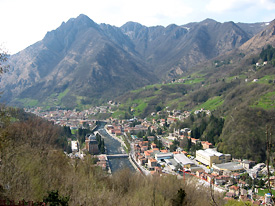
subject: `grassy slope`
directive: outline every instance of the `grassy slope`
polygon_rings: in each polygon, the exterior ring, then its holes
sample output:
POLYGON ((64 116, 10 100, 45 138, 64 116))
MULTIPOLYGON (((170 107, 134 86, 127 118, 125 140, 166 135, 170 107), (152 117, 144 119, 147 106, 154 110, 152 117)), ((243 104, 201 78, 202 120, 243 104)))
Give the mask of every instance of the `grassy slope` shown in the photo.
POLYGON ((239 157, 263 161, 265 158, 264 137, 266 125, 275 124, 275 120, 271 118, 275 115, 275 85, 273 81, 275 78, 273 65, 267 65, 263 67, 256 67, 251 64, 253 58, 235 54, 226 57, 231 59, 228 64, 216 66, 213 62, 209 62, 200 67, 196 67, 184 73, 182 79, 186 79, 184 83, 153 85, 128 93, 118 99, 128 107, 134 107, 136 101, 140 102, 139 111, 140 117, 148 116, 152 112, 156 112, 156 106, 160 105, 163 110, 167 106, 171 109, 176 109, 193 111, 197 109, 204 108, 213 111, 226 119, 223 132, 219 138, 223 141, 217 146, 221 151, 230 153, 235 157, 239 157), (259 80, 253 83, 254 78, 259 80), (244 146, 249 144, 249 147, 244 146))

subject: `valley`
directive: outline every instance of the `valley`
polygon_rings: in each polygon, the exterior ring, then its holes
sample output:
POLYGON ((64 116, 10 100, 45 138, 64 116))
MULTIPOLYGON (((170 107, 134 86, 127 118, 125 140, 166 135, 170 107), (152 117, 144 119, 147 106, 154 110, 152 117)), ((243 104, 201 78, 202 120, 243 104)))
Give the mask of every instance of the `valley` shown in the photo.
MULTIPOLYGON (((71 205, 87 205, 86 200, 95 201, 99 205, 109 204, 126 205, 132 200, 136 206, 142 197, 149 195, 161 205, 170 205, 178 195, 188 194, 188 198, 193 196, 189 191, 193 191, 210 205, 216 200, 222 205, 237 200, 256 204, 266 202, 267 192, 271 193, 274 186, 274 151, 275 99, 275 21, 251 24, 228 22, 222 23, 209 19, 180 26, 173 24, 166 27, 160 26, 147 27, 135 22, 129 22, 120 27, 96 23, 84 14, 62 23, 58 28, 47 33, 43 39, 16 54, 2 60, 10 67, 1 75, 0 86, 3 91, 0 100, 8 105, 1 108, 0 141, 1 178, 0 185, 0 199, 13 198, 18 201, 22 195, 30 200, 41 201, 49 191, 59 190, 64 195, 68 195, 71 205), (107 160, 108 153, 113 154, 113 150, 117 155, 123 153, 122 157, 107 160), (209 195, 206 191, 224 191, 214 196, 209 195), (100 197, 107 192, 108 197, 100 197), (87 191, 92 187, 93 194, 87 191), (120 170, 125 167, 131 170, 120 170)), ((189 198, 189 205, 196 205, 196 198, 189 198)))

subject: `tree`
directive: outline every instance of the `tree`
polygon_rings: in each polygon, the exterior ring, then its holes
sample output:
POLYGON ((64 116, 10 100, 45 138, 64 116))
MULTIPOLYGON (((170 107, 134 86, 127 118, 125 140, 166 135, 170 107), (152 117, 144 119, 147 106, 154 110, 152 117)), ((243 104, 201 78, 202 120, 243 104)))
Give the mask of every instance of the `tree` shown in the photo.
POLYGON ((157 133, 158 135, 162 135, 162 130, 159 126, 157 129, 157 133))
POLYGON ((65 196, 66 197, 59 196, 58 191, 59 190, 53 191, 55 190, 48 192, 48 196, 43 198, 43 202, 48 203, 49 203, 50 206, 68 206, 68 203, 70 198, 65 196))
POLYGON ((162 109, 160 105, 157 105, 156 108, 156 112, 163 110, 162 109))
POLYGON ((163 147, 162 142, 161 140, 158 140, 156 144, 156 146, 160 149, 163 147))
POLYGON ((100 151, 103 155, 105 152, 105 146, 104 141, 103 139, 100 147, 100 151))
POLYGON ((172 199, 172 206, 181 206, 183 205, 186 194, 184 190, 181 188, 180 188, 177 193, 175 197, 175 198, 172 199))
POLYGON ((137 135, 138 138, 143 138, 143 134, 140 130, 137 135))
POLYGON ((4 73, 4 71, 5 73, 8 67, 9 69, 9 65, 5 65, 5 63, 8 59, 8 54, 0 49, 0 74, 4 73))
POLYGON ((191 122, 194 122, 195 118, 194 120, 194 115, 192 114, 191 113, 190 118, 191 122))

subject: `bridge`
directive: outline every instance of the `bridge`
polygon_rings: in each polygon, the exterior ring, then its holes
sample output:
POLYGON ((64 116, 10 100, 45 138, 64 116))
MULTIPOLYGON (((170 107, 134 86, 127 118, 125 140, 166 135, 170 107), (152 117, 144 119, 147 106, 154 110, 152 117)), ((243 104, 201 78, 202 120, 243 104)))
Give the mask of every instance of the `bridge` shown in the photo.
POLYGON ((129 157, 129 155, 127 154, 109 154, 105 156, 109 159, 116 158, 122 158, 129 157))

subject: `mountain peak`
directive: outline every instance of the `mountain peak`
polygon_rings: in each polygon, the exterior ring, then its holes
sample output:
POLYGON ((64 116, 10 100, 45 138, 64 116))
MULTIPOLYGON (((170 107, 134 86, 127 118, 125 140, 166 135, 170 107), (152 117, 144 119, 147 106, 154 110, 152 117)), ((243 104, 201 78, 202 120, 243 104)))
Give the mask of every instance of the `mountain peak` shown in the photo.
POLYGON ((75 19, 79 21, 93 22, 94 22, 94 21, 90 19, 87 15, 81 14, 76 18, 75 19))
POLYGON ((67 23, 72 22, 78 24, 90 26, 96 26, 97 24, 91 19, 87 16, 83 14, 80 14, 79 16, 75 18, 71 18, 67 23))
POLYGON ((137 29, 142 29, 140 28, 144 27, 142 24, 135 22, 130 21, 121 26, 121 29, 127 32, 128 31, 133 31, 137 29))
POLYGON ((204 20, 200 23, 210 24, 211 23, 218 23, 218 22, 210 18, 208 18, 204 20))

